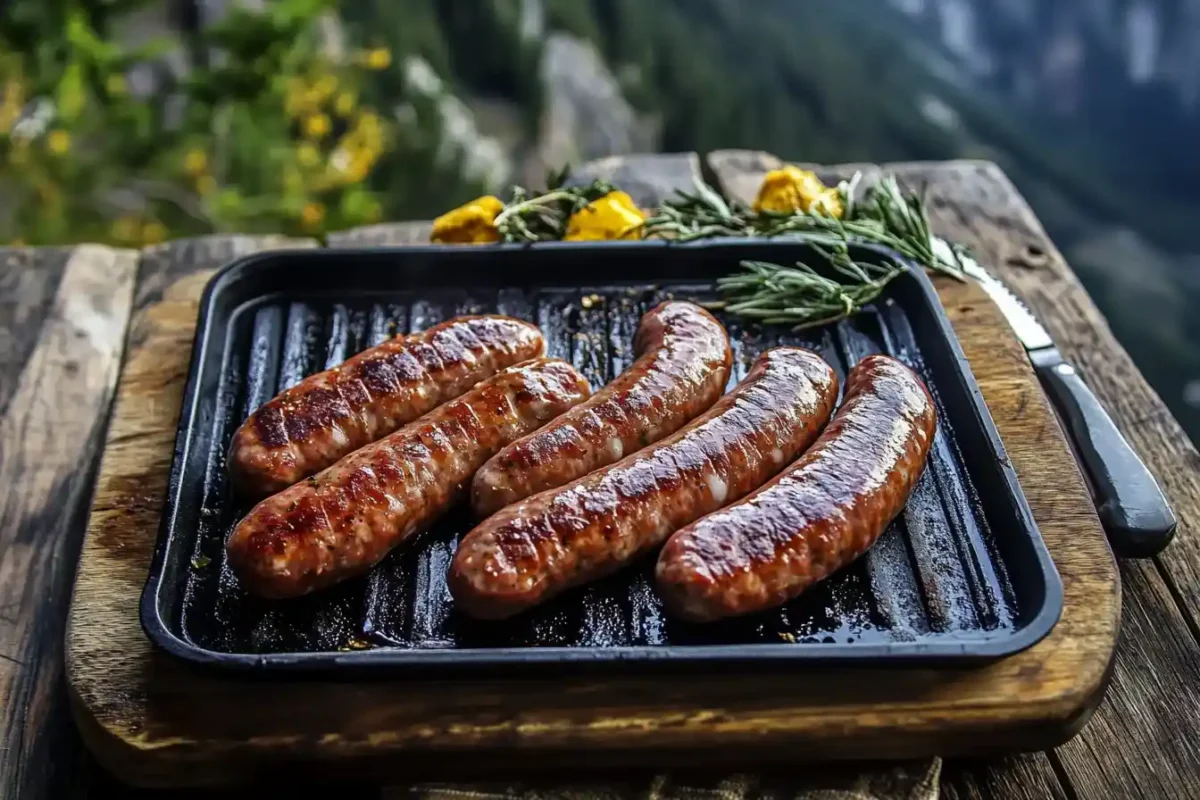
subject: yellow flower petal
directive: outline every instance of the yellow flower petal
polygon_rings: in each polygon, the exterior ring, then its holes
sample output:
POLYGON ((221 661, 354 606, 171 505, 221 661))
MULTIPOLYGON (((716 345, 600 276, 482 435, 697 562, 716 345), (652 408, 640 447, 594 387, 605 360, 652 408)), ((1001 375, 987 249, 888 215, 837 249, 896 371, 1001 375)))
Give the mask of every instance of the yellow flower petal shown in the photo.
POLYGON ((352 93, 344 92, 339 94, 335 100, 334 107, 335 111, 339 116, 346 117, 353 113, 356 103, 356 99, 352 93))
POLYGON ((140 229, 140 223, 135 217, 129 216, 122 216, 113 222, 110 231, 113 238, 119 241, 128 242, 134 240, 137 236, 140 229))
POLYGON ((325 216, 325 208, 323 204, 316 202, 310 202, 304 206, 301 212, 301 219, 305 226, 309 228, 315 228, 322 222, 325 216))
POLYGON ((826 187, 813 172, 800 169, 792 164, 769 172, 764 178, 753 206, 754 210, 778 213, 817 212, 840 219, 844 212, 841 199, 836 189, 826 187))
POLYGON ((338 83, 336 77, 329 75, 325 75, 318 79, 313 88, 315 96, 321 100, 331 97, 338 87, 338 83))
POLYGON ((141 236, 143 242, 150 244, 158 243, 166 239, 168 232, 166 228, 162 223, 156 221, 152 221, 147 223, 142 227, 141 236))
POLYGON ((318 113, 307 116, 304 122, 304 132, 307 137, 314 140, 320 140, 330 132, 331 128, 331 123, 329 117, 322 113, 318 113))
POLYGON ((202 175, 206 172, 208 164, 207 157, 204 151, 199 149, 193 149, 188 151, 184 158, 183 164, 186 174, 193 177, 198 177, 202 175))
POLYGON ((592 202, 571 216, 568 223, 564 241, 588 241, 626 239, 641 239, 642 229, 646 216, 637 206, 629 195, 622 191, 613 191, 592 202))
POLYGON ((458 244, 487 243, 499 241, 501 237, 494 224, 496 217, 504 210, 504 204, 499 198, 492 196, 484 196, 444 214, 434 220, 430 241, 445 244, 458 244))
POLYGON ((386 48, 377 48, 371 50, 366 54, 365 63, 369 69, 378 71, 386 69, 391 63, 391 52, 386 48))
POLYGON ((300 144, 297 148, 296 152, 297 160, 302 166, 308 167, 312 167, 316 165, 320 162, 321 158, 319 149, 311 143, 306 142, 300 144))
POLYGON ((46 142, 48 150, 52 153, 60 156, 65 154, 69 151, 71 144, 71 139, 70 134, 62 130, 53 130, 48 134, 46 142))

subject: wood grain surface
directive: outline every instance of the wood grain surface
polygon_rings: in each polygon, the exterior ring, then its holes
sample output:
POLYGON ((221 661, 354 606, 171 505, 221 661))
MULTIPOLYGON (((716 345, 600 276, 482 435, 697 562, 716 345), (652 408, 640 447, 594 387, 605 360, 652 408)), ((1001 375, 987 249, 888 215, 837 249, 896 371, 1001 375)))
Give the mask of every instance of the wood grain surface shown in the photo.
POLYGON ((123 349, 137 262, 137 252, 85 246, 52 250, 0 252, 0 366, 0 535, 0 765, 0 798, 61 792, 78 754, 68 727, 57 723, 69 714, 62 691, 62 634, 69 597, 68 586, 79 548, 99 449, 123 349))
MULTIPOLYGON (((1121 640, 1107 697, 1083 733, 1051 754, 1051 763, 1080 797, 1181 797, 1200 793, 1200 743, 1195 735, 1180 735, 1180 719, 1200 719, 1200 549, 1195 533, 1200 523, 1200 455, 1113 336, 1104 319, 1019 193, 995 165, 984 162, 951 162, 931 169, 929 164, 887 165, 912 189, 927 188, 932 227, 943 237, 969 246, 983 265, 1007 283, 1039 316, 1068 361, 1074 364, 1162 485, 1180 522, 1173 545, 1152 561, 1122 561, 1121 574, 1124 587, 1121 640)), ((764 172, 781 164, 773 155, 750 151, 721 151, 708 156, 708 163, 726 194, 749 203, 764 172)), ((868 180, 879 174, 879 166, 854 164, 833 166, 809 165, 828 181, 847 178, 858 168, 868 180)), ((1007 770, 1045 770, 1030 757, 992 766, 989 782, 1004 786, 1007 770)), ((943 780, 955 781, 956 766, 948 763, 943 780)))
POLYGON ((424 771, 529 769, 529 764, 629 763, 660 767, 676 763, 728 764, 982 751, 992 747, 1036 749, 1057 743, 1080 726, 1102 689, 1116 634, 1119 594, 1116 573, 1077 469, 1018 344, 978 287, 945 282, 939 288, 1065 583, 1066 611, 1050 638, 1024 653, 979 670, 889 672, 885 681, 873 670, 830 669, 756 675, 752 686, 717 675, 667 682, 652 678, 563 678, 544 681, 426 682, 377 681, 321 685, 291 681, 236 682, 186 667, 152 650, 137 621, 137 605, 156 536, 200 292, 217 256, 191 270, 176 269, 178 249, 166 248, 142 281, 155 290, 138 292, 129 349, 79 570, 67 641, 67 668, 76 716, 86 739, 102 762, 134 781, 151 784, 216 782, 257 777, 280 763, 301 773, 412 776, 424 771))

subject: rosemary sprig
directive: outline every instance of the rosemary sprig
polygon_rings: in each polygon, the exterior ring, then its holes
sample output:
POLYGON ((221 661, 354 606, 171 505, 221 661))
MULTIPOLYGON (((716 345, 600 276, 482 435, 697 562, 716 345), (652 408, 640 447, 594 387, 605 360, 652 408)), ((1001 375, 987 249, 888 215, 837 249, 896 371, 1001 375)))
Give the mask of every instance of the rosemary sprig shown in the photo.
POLYGON ((893 176, 887 176, 865 191, 861 189, 862 175, 856 172, 851 179, 839 186, 846 212, 840 220, 820 213, 754 211, 740 204, 729 205, 709 186, 697 178, 695 192, 680 191, 646 222, 645 235, 687 241, 718 236, 771 237, 783 236, 821 243, 835 240, 880 245, 891 249, 931 270, 964 280, 958 251, 950 250, 950 258, 935 249, 923 198, 918 195, 904 193, 893 176))
POLYGON ((525 242, 558 241, 565 236, 569 217, 591 202, 612 191, 614 187, 607 180, 599 179, 586 186, 561 186, 565 176, 560 174, 551 177, 547 182, 552 188, 541 194, 531 195, 521 187, 514 187, 511 200, 493 222, 504 242, 525 242))
POLYGON ((787 324, 797 330, 835 322, 857 313, 880 295, 887 284, 903 273, 904 268, 892 262, 856 262, 851 255, 849 238, 841 237, 822 242, 810 239, 811 246, 827 267, 825 274, 803 261, 792 267, 758 261, 741 261, 743 272, 718 279, 718 289, 725 299, 710 305, 741 317, 767 324, 787 324))
MULTIPOLYGON (((961 251, 932 235, 923 195, 904 192, 892 175, 864 189, 861 172, 838 186, 844 210, 839 219, 817 211, 774 212, 754 210, 736 202, 727 202, 711 187, 697 177, 692 192, 678 191, 643 224, 643 236, 684 242, 715 237, 786 238, 810 243, 824 270, 803 262, 791 267, 757 261, 742 261, 742 272, 718 280, 718 287, 725 300, 715 304, 738 316, 770 324, 785 324, 800 328, 830 323, 848 317, 879 297, 886 285, 904 271, 894 262, 854 261, 851 245, 870 244, 884 246, 931 271, 965 281, 961 251)), ((516 186, 512 199, 494 222, 505 242, 555 241, 564 237, 570 215, 616 188, 606 180, 597 180, 586 186, 566 187, 566 170, 548 178, 546 192, 535 196, 516 186)))
POLYGON ((686 241, 717 236, 770 238, 785 237, 808 242, 827 268, 824 273, 804 262, 791 267, 757 261, 742 261, 743 272, 718 280, 718 287, 725 300, 715 305, 741 317, 769 324, 785 324, 800 328, 831 323, 859 312, 863 307, 878 298, 886 285, 904 271, 896 263, 855 262, 850 251, 851 244, 873 244, 887 247, 931 271, 965 281, 960 252, 932 236, 923 196, 904 193, 893 176, 887 176, 864 191, 861 172, 856 174, 838 187, 845 209, 840 219, 817 212, 758 212, 738 204, 728 205, 715 191, 697 179, 695 192, 679 192, 645 223, 646 235, 686 241))

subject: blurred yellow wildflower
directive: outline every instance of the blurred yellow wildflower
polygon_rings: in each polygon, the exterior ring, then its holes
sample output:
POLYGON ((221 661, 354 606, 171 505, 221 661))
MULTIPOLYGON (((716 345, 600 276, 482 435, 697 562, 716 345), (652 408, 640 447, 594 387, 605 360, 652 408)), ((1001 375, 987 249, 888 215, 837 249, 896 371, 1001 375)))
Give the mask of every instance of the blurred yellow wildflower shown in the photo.
POLYGON ((319 103, 331 97, 338 87, 338 83, 337 78, 332 75, 324 75, 316 81, 312 89, 314 98, 319 103))
POLYGON ((155 221, 150 221, 143 226, 141 232, 142 241, 147 244, 153 244, 161 242, 166 239, 168 233, 167 229, 162 223, 155 221))
POLYGON ((71 142, 70 134, 62 130, 53 130, 47 136, 46 140, 47 148, 52 154, 61 156, 65 154, 70 150, 71 142))
POLYGON ((346 92, 342 92, 336 97, 334 105, 334 110, 339 116, 346 117, 350 116, 354 111, 356 104, 356 98, 352 93, 346 92))
POLYGON ((826 187, 813 172, 800 169, 792 164, 769 172, 764 178, 753 206, 754 210, 778 213, 793 213, 797 211, 807 213, 818 212, 829 217, 840 218, 844 211, 840 195, 836 189, 826 187))
POLYGON ((112 224, 110 229, 110 233, 113 239, 123 242, 130 242, 137 238, 140 227, 139 222, 136 217, 126 215, 115 220, 112 224))
POLYGON ((304 123, 304 132, 307 137, 313 140, 319 140, 328 135, 331 129, 331 122, 328 116, 322 113, 314 113, 305 118, 304 123))
POLYGON ((191 149, 185 155, 183 162, 184 169, 186 174, 194 178, 201 176, 207 171, 208 165, 208 161, 206 153, 202 150, 198 149, 191 149))
POLYGON ((217 181, 210 175, 201 175, 196 180, 196 189, 199 194, 203 196, 207 196, 213 194, 217 188, 217 181))
POLYGON ((365 54, 364 61, 365 66, 369 69, 377 71, 387 69, 391 63, 391 52, 385 47, 381 47, 372 49, 365 54))
POLYGON ((432 226, 431 241, 446 244, 462 244, 498 242, 501 237, 494 223, 497 216, 503 211, 504 204, 498 197, 488 195, 478 198, 435 219, 432 226))
POLYGON ((325 216, 325 209, 324 205, 318 202, 309 202, 303 208, 301 212, 301 218, 304 225, 309 228, 314 228, 320 225, 325 216))
POLYGON ((590 203, 570 217, 568 221, 565 241, 584 241, 626 239, 641 239, 642 229, 646 216, 637 206, 629 195, 622 191, 613 191, 590 203))
POLYGON ((308 142, 304 142, 299 145, 296 151, 297 160, 303 167, 311 167, 315 166, 320 162, 321 158, 319 149, 313 144, 308 142))

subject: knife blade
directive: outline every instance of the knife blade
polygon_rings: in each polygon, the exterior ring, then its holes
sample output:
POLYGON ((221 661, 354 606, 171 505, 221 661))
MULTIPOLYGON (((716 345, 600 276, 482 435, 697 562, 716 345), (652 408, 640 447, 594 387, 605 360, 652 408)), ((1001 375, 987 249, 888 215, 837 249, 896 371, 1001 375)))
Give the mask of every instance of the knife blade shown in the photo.
MULTIPOLYGON (((1176 519, 1158 483, 1118 429, 1097 398, 1072 365, 1065 361, 1048 333, 1029 309, 1000 281, 969 257, 959 256, 964 273, 976 280, 998 307, 1025 348, 1035 371, 1066 428, 1084 471, 1094 491, 1098 513, 1114 552, 1122 557, 1145 558, 1157 554, 1171 542, 1176 529, 1176 519)), ((949 246, 937 239, 934 252, 949 252, 949 246)))

